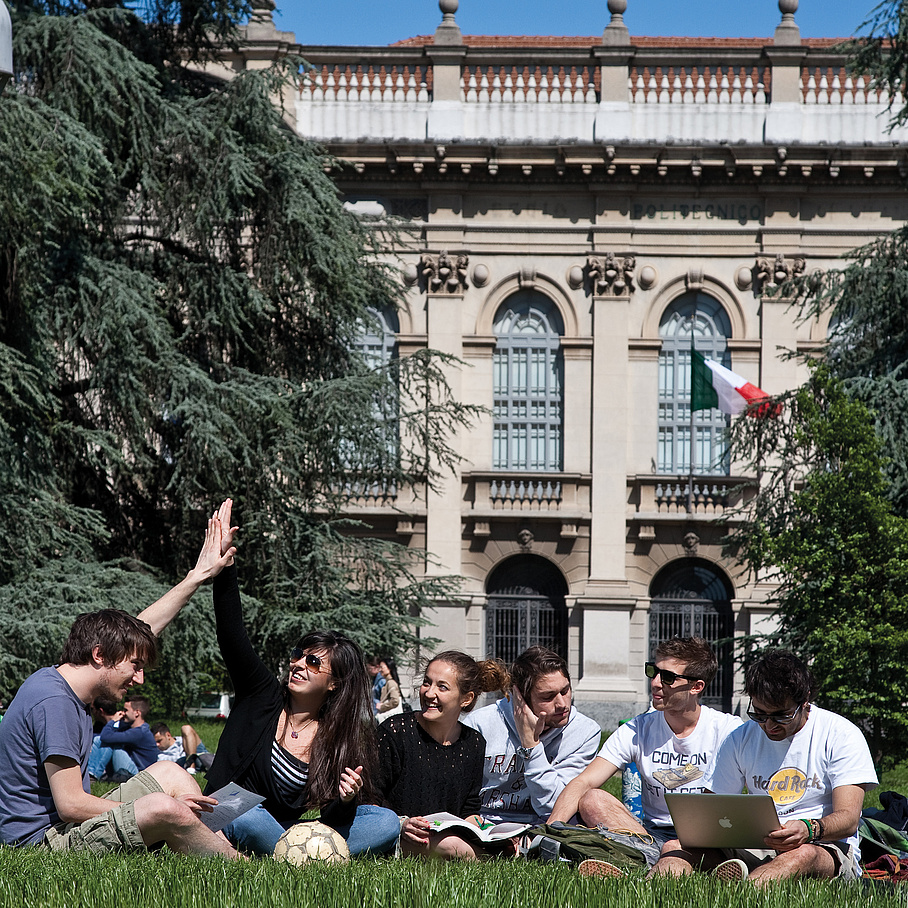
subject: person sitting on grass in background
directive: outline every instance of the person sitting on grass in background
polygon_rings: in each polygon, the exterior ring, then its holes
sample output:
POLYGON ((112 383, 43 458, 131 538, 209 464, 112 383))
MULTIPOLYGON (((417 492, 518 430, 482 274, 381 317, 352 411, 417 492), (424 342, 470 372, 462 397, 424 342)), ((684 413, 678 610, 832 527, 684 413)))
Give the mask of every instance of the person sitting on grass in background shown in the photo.
POLYGON ((94 740, 89 761, 89 773, 92 778, 99 780, 108 772, 111 781, 122 782, 156 762, 158 749, 146 720, 150 707, 148 700, 140 695, 127 700, 122 711, 109 721, 94 740))
POLYGON ((213 763, 214 755, 208 751, 194 727, 188 724, 181 726, 181 736, 174 737, 166 723, 158 722, 150 726, 158 750, 157 761, 175 762, 193 775, 198 769, 206 772, 213 763))
POLYGON ((173 763, 155 763, 101 798, 91 794, 87 763, 93 738, 90 705, 99 697, 118 701, 127 696, 130 686, 143 683, 145 670, 154 667, 158 653, 156 637, 204 582, 216 574, 232 556, 232 551, 221 557, 220 536, 214 537, 214 521, 210 519, 200 560, 186 578, 136 618, 114 608, 79 616, 73 624, 58 665, 40 669, 22 683, 0 727, 0 842, 10 845, 45 845, 57 851, 85 849, 97 852, 147 848, 165 843, 175 852, 237 857, 237 852, 222 835, 211 832, 198 817, 217 802, 202 795, 194 779, 173 763))
POLYGON ((380 701, 381 691, 385 684, 385 680, 381 672, 381 660, 377 657, 369 654, 366 658, 366 664, 367 672, 372 681, 371 696, 373 713, 377 712, 378 706, 380 701))
POLYGON ((96 699, 93 703, 91 708, 93 720, 93 731, 96 738, 100 735, 101 730, 111 721, 116 721, 122 717, 122 712, 115 701, 103 697, 96 699))
POLYGON ((471 711, 481 693, 506 689, 509 677, 504 665, 497 660, 477 661, 462 652, 446 651, 428 661, 419 691, 420 711, 393 716, 380 726, 378 734, 379 752, 376 785, 384 803, 404 818, 400 841, 402 854, 431 855, 448 858, 476 858, 481 851, 477 844, 449 831, 433 833, 425 815, 440 812, 446 812, 477 823, 485 755, 485 741, 479 733, 459 722, 462 713, 471 711))
POLYGON ((404 711, 399 677, 396 664, 392 658, 386 657, 380 661, 379 668, 381 674, 386 684, 382 687, 378 706, 376 712, 376 721, 381 723, 391 716, 399 714, 404 711))
POLYGON ((813 877, 853 880, 861 877, 858 829, 865 792, 877 786, 877 777, 867 743, 859 728, 843 717, 815 706, 816 681, 806 664, 791 652, 769 649, 746 669, 744 692, 751 698, 747 713, 750 720, 727 736, 704 783, 709 791, 726 794, 765 792, 772 796, 782 826, 764 839, 766 850, 726 850, 680 851, 665 860, 665 872, 678 875, 697 869, 713 869, 722 880, 749 879, 757 885, 788 878, 813 877))
MULTIPOLYGON (((654 863, 660 849, 663 854, 674 851, 679 845, 665 801, 665 792, 702 792, 705 776, 726 736, 741 724, 741 719, 700 705, 701 696, 719 669, 714 651, 707 641, 698 637, 674 638, 658 644, 652 662, 646 664, 653 709, 622 725, 604 743, 598 755, 586 769, 565 787, 548 820, 568 822, 578 812, 582 824, 652 836, 655 846, 649 860, 654 863), (642 782, 643 824, 618 799, 600 788, 609 779, 631 762, 636 763, 642 782)), ((603 876, 624 875, 620 869, 602 861, 584 861, 580 866, 580 873, 603 876)))
POLYGON ((521 653, 510 668, 511 695, 464 717, 464 724, 478 731, 487 741, 480 811, 484 818, 496 822, 539 823, 548 816, 565 785, 588 765, 599 745, 602 730, 593 719, 581 714, 573 707, 570 675, 565 660, 555 652, 542 646, 533 646, 521 653))

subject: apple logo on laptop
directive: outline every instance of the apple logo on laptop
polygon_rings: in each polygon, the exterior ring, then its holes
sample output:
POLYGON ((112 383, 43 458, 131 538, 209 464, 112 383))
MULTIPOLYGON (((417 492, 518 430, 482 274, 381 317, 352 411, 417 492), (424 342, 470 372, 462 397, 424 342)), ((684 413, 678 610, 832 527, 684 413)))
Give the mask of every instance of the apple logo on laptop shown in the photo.
POLYGON ((731 820, 727 816, 718 820, 720 826, 727 829, 732 828, 733 824, 731 820))

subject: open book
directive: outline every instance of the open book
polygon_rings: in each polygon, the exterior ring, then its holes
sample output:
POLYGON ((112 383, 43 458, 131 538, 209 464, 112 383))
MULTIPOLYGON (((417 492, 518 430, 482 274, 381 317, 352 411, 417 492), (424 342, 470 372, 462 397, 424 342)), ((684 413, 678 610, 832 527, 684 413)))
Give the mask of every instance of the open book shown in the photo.
POLYGON ((450 829, 457 829, 459 833, 465 833, 484 842, 493 842, 502 841, 520 834, 529 829, 532 824, 509 822, 495 823, 484 821, 481 827, 461 818, 446 812, 439 812, 425 815, 424 819, 431 823, 430 832, 439 832, 450 829))

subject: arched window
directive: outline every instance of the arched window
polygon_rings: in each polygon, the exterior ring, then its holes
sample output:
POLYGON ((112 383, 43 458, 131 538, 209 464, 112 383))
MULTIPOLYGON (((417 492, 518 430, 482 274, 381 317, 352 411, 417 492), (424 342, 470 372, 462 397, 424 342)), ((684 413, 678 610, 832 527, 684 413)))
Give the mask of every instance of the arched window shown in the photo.
POLYGON ((347 487, 352 495, 383 496, 397 492, 393 484, 377 483, 371 478, 387 469, 390 464, 396 465, 400 454, 398 384, 396 371, 392 370, 386 375, 379 372, 385 367, 395 364, 397 357, 397 333, 399 329, 399 319, 394 311, 369 308, 365 318, 360 321, 354 349, 361 357, 354 367, 375 372, 373 376, 364 376, 370 380, 368 388, 372 401, 372 419, 367 428, 354 437, 343 439, 339 442, 339 449, 344 462, 351 474, 360 474, 361 478, 349 480, 347 487))
MULTIPOLYGON (((662 347, 659 357, 659 378, 657 472, 671 474, 689 473, 691 468, 691 336, 692 332, 697 351, 729 368, 731 364, 726 342, 731 333, 730 321, 720 302, 705 294, 691 292, 680 297, 667 308, 660 325, 662 347)), ((727 439, 729 418, 717 409, 695 411, 693 424, 694 442, 694 472, 698 474, 728 474, 730 467, 727 439)))
POLYGON ((509 664, 529 646, 542 645, 551 648, 567 659, 567 610, 565 602, 567 586, 563 576, 554 565, 542 558, 530 554, 513 556, 497 567, 488 578, 487 586, 488 602, 486 612, 486 653, 509 664))
POLYGON ((658 643, 674 636, 701 636, 716 648, 720 671, 701 697, 701 703, 725 711, 730 711, 733 691, 733 645, 734 621, 731 604, 734 593, 730 582, 726 576, 717 572, 709 562, 692 557, 670 563, 658 573, 651 584, 650 595, 649 659, 652 660, 658 643))
POLYGON ((547 297, 536 291, 520 291, 512 296, 500 307, 494 322, 494 332, 497 338, 493 361, 494 407, 493 450, 493 468, 497 470, 520 471, 561 471, 563 456, 563 361, 560 344, 564 324, 557 309, 547 297))
POLYGON ((380 311, 368 308, 368 319, 361 323, 357 344, 357 348, 362 355, 367 367, 374 368, 388 364, 396 355, 397 340, 396 336, 399 331, 399 321, 397 315, 392 311, 380 311))

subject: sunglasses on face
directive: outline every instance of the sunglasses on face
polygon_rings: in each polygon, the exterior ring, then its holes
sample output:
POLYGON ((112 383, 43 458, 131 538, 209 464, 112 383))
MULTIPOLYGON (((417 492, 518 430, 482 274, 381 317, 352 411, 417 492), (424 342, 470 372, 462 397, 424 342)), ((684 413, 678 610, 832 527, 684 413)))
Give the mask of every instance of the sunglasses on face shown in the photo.
POLYGON ((692 676, 676 673, 665 669, 661 669, 653 662, 649 662, 645 663, 645 676, 652 680, 659 674, 662 684, 669 686, 673 685, 676 680, 680 678, 693 682, 701 680, 692 676))
POLYGON ((791 714, 777 714, 779 713, 768 714, 754 711, 750 707, 746 712, 748 718, 757 723, 762 725, 769 721, 779 725, 786 726, 792 723, 805 704, 800 704, 791 714))
MULTIPOLYGON (((290 662, 298 662, 303 660, 307 669, 311 669, 316 674, 321 672, 324 665, 324 660, 316 654, 303 652, 305 651, 299 647, 295 647, 291 652, 290 657, 290 662)), ((330 674, 326 668, 325 673, 330 674)))

